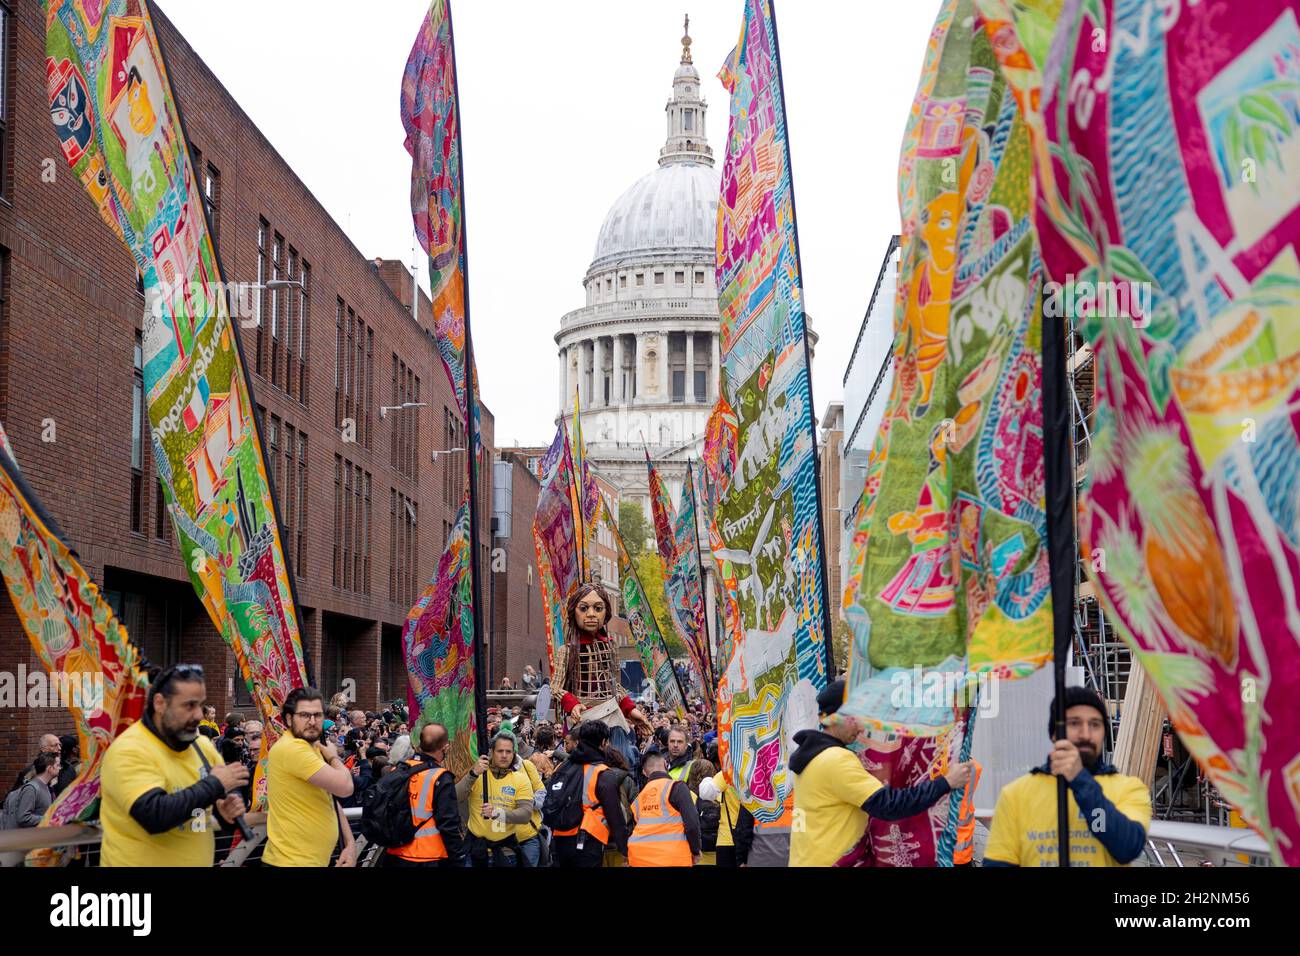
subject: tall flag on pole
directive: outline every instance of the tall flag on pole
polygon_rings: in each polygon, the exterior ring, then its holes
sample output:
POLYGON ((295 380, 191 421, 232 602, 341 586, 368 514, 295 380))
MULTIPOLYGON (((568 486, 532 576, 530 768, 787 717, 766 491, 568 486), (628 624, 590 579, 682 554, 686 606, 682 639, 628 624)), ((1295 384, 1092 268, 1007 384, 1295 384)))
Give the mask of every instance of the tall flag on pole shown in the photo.
POLYGON ((606 504, 604 514, 617 546, 622 615, 627 619, 641 661, 648 677, 653 681, 659 703, 684 718, 686 697, 681 687, 668 649, 648 599, 617 526, 606 504))
POLYGON ((1071 318, 1096 365, 1091 451, 1079 522, 1086 570, 1107 615, 1157 688, 1176 731, 1216 789, 1268 841, 1275 861, 1300 866, 1300 525, 1300 262, 1300 22, 1294 2, 1205 0, 1157 16, 1144 5, 1102 0, 1083 3, 979 1, 1001 68, 1030 122, 1038 199, 1036 220, 1054 293, 1047 312, 1071 318))
POLYGON ((719 496, 717 522, 722 548, 714 551, 721 583, 736 582, 725 602, 735 602, 732 660, 718 682, 720 760, 744 803, 761 823, 780 818, 793 787, 787 764, 794 732, 817 726, 816 696, 828 681, 829 633, 811 385, 788 140, 774 12, 771 0, 746 0, 741 39, 719 75, 731 96, 730 124, 718 212, 717 275, 721 316, 721 372, 719 409, 735 409, 735 426, 707 460, 719 496))
POLYGON ((180 114, 145 0, 111 0, 91 5, 75 0, 53 0, 47 5, 46 64, 51 115, 66 161, 91 195, 103 219, 131 251, 142 278, 146 296, 141 363, 156 465, 165 499, 192 584, 237 661, 266 728, 254 793, 254 809, 265 807, 264 756, 281 731, 280 704, 290 690, 307 682, 292 576, 284 553, 247 374, 223 289, 224 278, 209 229, 180 114))
MULTIPOLYGON (((862 740, 884 783, 905 787, 935 777, 969 752, 979 690, 990 681, 1027 676, 1054 656, 1045 488, 1042 376, 1041 259, 1032 222, 1028 126, 1004 80, 972 0, 946 0, 939 12, 906 131, 900 164, 901 260, 895 315, 895 374, 888 406, 872 453, 852 544, 846 612, 853 634, 843 715, 859 717, 873 732, 862 740), (953 689, 949 694, 926 693, 934 685, 953 689)), ((871 822, 870 863, 881 866, 951 865, 957 801, 945 798, 925 813, 896 823, 871 822)))
POLYGON ((419 703, 413 733, 429 721, 444 723, 452 737, 451 756, 459 773, 468 770, 474 752, 485 747, 486 698, 480 677, 484 671, 479 570, 477 470, 482 459, 478 390, 470 324, 461 129, 450 0, 432 0, 409 56, 402 81, 400 108, 407 152, 412 156, 411 205, 417 239, 428 255, 435 341, 471 437, 463 502, 433 578, 408 616, 403 636, 411 696, 419 703))
POLYGON ((694 673, 699 681, 702 695, 709 706, 713 708, 716 684, 708 641, 707 617, 702 586, 693 498, 687 485, 683 485, 680 509, 673 509, 669 494, 646 451, 646 458, 652 515, 664 586, 666 604, 675 629, 688 651, 694 673))
POLYGON ((451 736, 446 767, 459 777, 468 772, 476 757, 475 747, 478 729, 475 694, 474 638, 470 567, 469 511, 467 502, 459 509, 450 536, 433 577, 409 613, 403 630, 403 647, 408 676, 412 734, 417 734, 426 723, 441 723, 451 736))
MULTIPOLYGON (((62 537, 60 531, 21 476, 5 434, 0 427, 0 569, 20 624, 49 674, 61 677, 50 686, 59 699, 43 701, 49 706, 65 705, 73 717, 81 758, 77 776, 59 793, 42 818, 42 826, 59 826, 98 818, 99 770, 107 748, 120 732, 142 715, 148 683, 140 653, 62 537)), ((60 865, 66 861, 68 847, 34 851, 28 860, 39 865, 60 865)), ((27 692, 26 682, 19 680, 19 693, 27 692)))
POLYGON ((542 462, 540 490, 532 529, 547 625, 548 663, 553 674, 555 653, 564 643, 565 606, 569 595, 580 581, 578 533, 575 516, 574 491, 575 487, 574 468, 567 430, 561 419, 554 440, 542 462))
POLYGON ((575 389, 574 422, 574 432, 572 447, 575 480, 579 482, 575 489, 574 501, 576 525, 579 530, 580 546, 579 558, 581 579, 585 581, 591 576, 591 564, 588 549, 595 535, 598 513, 601 506, 601 497, 594 470, 590 465, 587 457, 581 424, 579 392, 575 389))

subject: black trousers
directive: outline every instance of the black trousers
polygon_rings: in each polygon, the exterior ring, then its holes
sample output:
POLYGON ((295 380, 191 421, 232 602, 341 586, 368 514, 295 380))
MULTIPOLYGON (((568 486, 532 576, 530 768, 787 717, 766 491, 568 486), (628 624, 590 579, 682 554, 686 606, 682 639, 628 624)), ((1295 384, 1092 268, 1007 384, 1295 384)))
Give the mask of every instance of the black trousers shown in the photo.
POLYGON ((718 846, 716 849, 716 867, 736 868, 738 865, 734 846, 718 846))
POLYGON ((552 844, 552 865, 565 868, 597 868, 602 866, 605 845, 588 834, 580 834, 573 836, 554 836, 552 844), (583 838, 583 847, 580 851, 577 846, 579 838, 583 838))

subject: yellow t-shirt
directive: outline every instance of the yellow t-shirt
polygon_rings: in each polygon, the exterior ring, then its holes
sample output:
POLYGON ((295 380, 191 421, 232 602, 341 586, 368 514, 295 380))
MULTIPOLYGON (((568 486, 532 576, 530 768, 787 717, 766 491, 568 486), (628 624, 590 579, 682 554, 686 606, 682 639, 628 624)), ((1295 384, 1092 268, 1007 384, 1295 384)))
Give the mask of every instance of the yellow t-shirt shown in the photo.
MULTIPOLYGON (((540 809, 535 809, 528 823, 516 825, 515 832, 518 841, 522 843, 538 835, 542 822, 540 809)), ((528 777, 531 790, 533 795, 542 791, 543 785, 540 774, 535 765, 529 760, 521 760, 522 768, 528 777)), ((479 784, 479 792, 481 798, 481 783, 479 784)))
POLYGON ((264 862, 279 867, 326 867, 339 838, 339 822, 332 795, 307 781, 325 765, 317 746, 286 733, 271 747, 267 761, 268 801, 267 844, 263 856, 264 862))
MULTIPOLYGON (((1057 795, 1056 776, 1033 772, 1016 779, 1002 789, 996 805, 984 858, 1024 867, 1056 867, 1058 862, 1057 795)), ((1071 867, 1114 867, 1126 865, 1115 860, 1091 831, 1090 824, 1104 821, 1088 821, 1079 808, 1071 791, 1067 790, 1070 825, 1069 859, 1071 867)), ((1095 776, 1104 794, 1124 816, 1148 829, 1152 818, 1151 798, 1147 787, 1137 778, 1116 773, 1095 776)))
POLYGON ((716 847, 734 847, 732 828, 739 825, 741 807, 736 791, 727 783, 723 773, 719 772, 711 778, 714 786, 722 793, 721 810, 716 847))
POLYGON ((515 810, 517 800, 532 801, 533 789, 526 770, 513 770, 498 778, 490 768, 483 776, 473 781, 466 801, 468 808, 468 829, 470 833, 493 842, 504 840, 518 830, 518 825, 508 825, 502 830, 493 830, 493 821, 484 819, 479 808, 483 802, 483 780, 488 780, 488 802, 507 811, 515 810))
POLYGON ((869 819, 861 804, 884 786, 865 769, 856 755, 845 747, 835 746, 818 753, 801 773, 794 776, 794 803, 789 861, 791 867, 830 867, 854 847, 863 835, 869 819))
MULTIPOLYGON (((192 746, 181 752, 174 751, 141 722, 137 721, 116 738, 107 751, 101 771, 101 799, 100 818, 103 834, 100 865, 106 867, 153 866, 157 867, 212 866, 214 861, 214 834, 218 824, 211 813, 200 813, 162 834, 150 834, 130 816, 130 808, 139 797, 159 786, 169 794, 194 786, 205 774, 198 754, 192 746)), ((210 741, 201 734, 196 740, 212 767, 223 763, 210 741)))

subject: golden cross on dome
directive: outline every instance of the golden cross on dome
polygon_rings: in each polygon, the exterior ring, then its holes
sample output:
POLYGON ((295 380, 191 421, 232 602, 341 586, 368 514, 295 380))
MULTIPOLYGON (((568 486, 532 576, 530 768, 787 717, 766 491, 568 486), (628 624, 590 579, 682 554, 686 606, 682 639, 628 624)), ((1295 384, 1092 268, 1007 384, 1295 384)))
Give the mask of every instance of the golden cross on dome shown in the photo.
POLYGON ((684 34, 681 41, 683 47, 681 64, 692 64, 690 48, 692 41, 689 32, 689 15, 687 14, 684 21, 684 34))

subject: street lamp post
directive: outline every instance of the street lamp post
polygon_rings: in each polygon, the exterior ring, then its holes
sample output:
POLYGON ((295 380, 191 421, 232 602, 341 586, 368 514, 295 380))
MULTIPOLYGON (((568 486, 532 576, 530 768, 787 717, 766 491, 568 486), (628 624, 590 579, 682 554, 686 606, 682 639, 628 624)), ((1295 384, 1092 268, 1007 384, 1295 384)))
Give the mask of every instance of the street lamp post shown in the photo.
POLYGON ((381 406, 379 410, 381 419, 385 419, 387 411, 397 411, 414 408, 426 407, 426 403, 405 402, 399 405, 391 406, 381 406))

